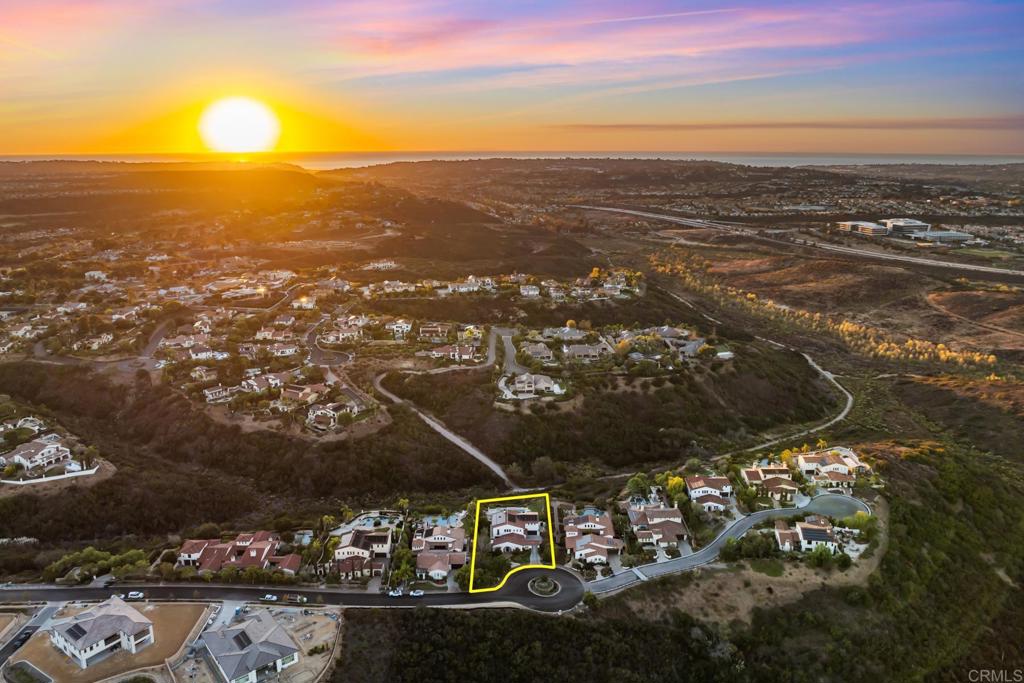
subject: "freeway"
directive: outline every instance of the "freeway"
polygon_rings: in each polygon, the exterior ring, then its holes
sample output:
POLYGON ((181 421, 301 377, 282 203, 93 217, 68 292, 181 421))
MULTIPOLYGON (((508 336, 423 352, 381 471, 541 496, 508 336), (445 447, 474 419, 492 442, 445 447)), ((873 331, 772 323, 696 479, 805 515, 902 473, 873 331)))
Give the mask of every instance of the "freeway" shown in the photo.
POLYGON ((741 537, 757 524, 769 520, 792 517, 808 513, 815 513, 833 517, 843 517, 852 515, 859 511, 870 513, 870 507, 861 500, 841 494, 822 494, 812 499, 805 507, 772 509, 755 512, 737 520, 721 532, 715 540, 694 553, 665 561, 645 565, 628 570, 607 578, 587 583, 587 590, 596 593, 603 593, 623 588, 638 582, 665 575, 689 571, 716 561, 722 548, 728 540, 741 537))
POLYGON ((90 586, 64 587, 43 585, 0 587, 0 603, 46 602, 107 599, 113 593, 126 593, 132 590, 143 591, 149 600, 259 601, 266 594, 297 594, 306 597, 310 604, 360 608, 416 607, 474 607, 517 606, 544 612, 559 612, 573 608, 583 598, 583 584, 577 576, 563 569, 530 569, 512 575, 500 590, 487 593, 429 593, 419 598, 393 598, 383 594, 288 586, 262 586, 228 585, 198 583, 166 584, 117 584, 113 587, 90 586), (538 596, 528 589, 529 580, 545 574, 559 583, 561 590, 551 597, 538 596))
POLYGON ((759 236, 756 230, 722 222, 688 218, 667 214, 662 214, 629 209, 583 205, 569 205, 573 208, 618 213, 675 223, 689 227, 711 229, 745 234, 791 246, 811 247, 860 258, 887 260, 922 266, 942 268, 993 275, 1016 277, 1024 276, 1024 271, 972 264, 960 263, 860 249, 805 239, 790 241, 785 241, 759 236))

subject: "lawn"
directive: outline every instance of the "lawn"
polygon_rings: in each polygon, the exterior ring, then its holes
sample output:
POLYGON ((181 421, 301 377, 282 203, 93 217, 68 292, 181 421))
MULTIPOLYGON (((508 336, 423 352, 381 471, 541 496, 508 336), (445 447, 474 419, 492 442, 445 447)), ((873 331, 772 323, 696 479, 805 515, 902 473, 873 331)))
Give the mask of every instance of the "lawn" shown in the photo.
POLYGON ((37 632, 11 660, 16 661, 27 661, 56 681, 63 683, 91 683, 139 669, 160 665, 179 650, 189 634, 203 615, 206 607, 199 604, 135 604, 136 609, 153 622, 155 641, 135 655, 122 651, 114 654, 84 670, 79 667, 50 644, 48 633, 44 631, 37 632))

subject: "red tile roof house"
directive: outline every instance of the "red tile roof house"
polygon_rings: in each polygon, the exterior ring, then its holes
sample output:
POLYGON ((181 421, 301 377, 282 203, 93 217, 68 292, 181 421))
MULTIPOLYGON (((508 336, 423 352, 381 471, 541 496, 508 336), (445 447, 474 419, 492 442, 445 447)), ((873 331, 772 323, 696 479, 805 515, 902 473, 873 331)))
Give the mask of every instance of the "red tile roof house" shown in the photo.
POLYGON ((816 485, 830 490, 839 489, 852 489, 856 481, 856 477, 852 474, 846 474, 836 471, 828 471, 826 472, 820 472, 812 476, 811 481, 816 485))
POLYGON ((856 452, 848 447, 837 446, 822 450, 799 455, 798 461, 802 470, 809 474, 814 471, 804 466, 821 461, 822 456, 831 456, 828 461, 834 463, 840 461, 845 464, 849 473, 860 474, 870 473, 872 467, 860 460, 856 452))
POLYGON ((282 544, 278 535, 268 531, 260 531, 250 534, 241 534, 231 541, 224 542, 218 539, 202 539, 186 540, 180 548, 176 567, 194 566, 199 572, 217 572, 226 567, 233 567, 240 570, 253 566, 263 569, 279 569, 292 576, 300 569, 301 558, 298 554, 281 555, 277 553, 282 544))
POLYGON ((302 385, 289 384, 282 389, 280 397, 282 401, 300 403, 308 405, 313 403, 326 392, 326 386, 322 384, 302 385))
POLYGON ((776 500, 783 501, 791 500, 794 495, 798 492, 799 488, 792 480, 792 473, 787 466, 778 464, 761 467, 757 466, 741 470, 741 477, 749 485, 756 489, 759 495, 766 495, 776 500))
POLYGON ((419 579, 431 579, 435 581, 444 581, 451 571, 465 565, 467 558, 465 529, 461 527, 435 526, 428 528, 419 528, 411 541, 411 548, 417 559, 416 574, 419 579))
POLYGON ((706 512, 723 512, 728 506, 728 501, 723 497, 713 494, 705 494, 693 499, 693 502, 700 506, 706 512))
POLYGON ((799 546, 800 541, 798 533, 790 527, 789 523, 786 520, 780 519, 775 521, 775 537, 779 547, 784 552, 791 552, 796 550, 799 546))
POLYGON ((749 485, 756 487, 766 479, 776 477, 787 479, 792 479, 792 473, 789 468, 784 465, 771 465, 762 467, 757 466, 741 470, 741 475, 744 481, 749 485))
POLYGON ((690 500, 692 501, 702 496, 709 495, 714 495, 722 498, 726 498, 731 495, 733 491, 731 483, 727 477, 709 476, 700 475, 686 477, 685 480, 690 500))
POLYGON ((345 580, 382 574, 393 547, 393 528, 389 526, 374 528, 357 528, 343 534, 334 553, 333 567, 345 580))
POLYGON ((865 464, 861 462, 855 452, 842 446, 825 451, 821 451, 799 455, 798 460, 799 468, 815 485, 828 489, 845 489, 852 488, 856 479, 856 473, 865 473, 870 470, 865 464))
POLYGON ((41 438, 20 445, 10 452, 4 455, 5 462, 20 464, 26 470, 41 468, 47 468, 64 461, 71 459, 71 451, 59 441, 53 442, 41 438))
POLYGON ((457 361, 474 360, 476 356, 476 348, 472 346, 454 345, 446 345, 435 348, 430 351, 430 355, 435 358, 444 358, 457 361))
POLYGON ((568 516, 562 521, 566 548, 574 559, 593 564, 607 564, 609 554, 620 552, 624 545, 623 541, 614 537, 614 527, 609 513, 590 509, 586 514, 568 516))
POLYGON ((421 340, 428 340, 437 343, 442 343, 447 339, 452 328, 451 324, 441 323, 427 323, 419 325, 418 338, 421 340))
POLYGON ((486 511, 487 516, 491 524, 490 533, 492 550, 497 550, 503 552, 515 552, 539 546, 542 542, 542 530, 543 524, 538 513, 523 507, 512 507, 508 508, 494 508, 486 511))
POLYGON ((665 548, 677 546, 680 540, 684 540, 688 535, 681 511, 677 508, 671 508, 658 505, 642 505, 637 507, 631 506, 628 510, 628 515, 630 522, 638 541, 642 545, 653 546, 665 548))
POLYGON ((773 499, 781 501, 787 501, 792 499, 799 490, 799 486, 790 479, 779 477, 771 477, 762 481, 758 489, 766 495, 773 499))
POLYGON ((801 550, 805 552, 812 551, 821 546, 825 546, 833 553, 840 551, 839 542, 828 519, 820 516, 811 516, 796 524, 795 530, 791 529, 785 520, 777 520, 775 527, 776 539, 781 549, 785 551, 801 550))

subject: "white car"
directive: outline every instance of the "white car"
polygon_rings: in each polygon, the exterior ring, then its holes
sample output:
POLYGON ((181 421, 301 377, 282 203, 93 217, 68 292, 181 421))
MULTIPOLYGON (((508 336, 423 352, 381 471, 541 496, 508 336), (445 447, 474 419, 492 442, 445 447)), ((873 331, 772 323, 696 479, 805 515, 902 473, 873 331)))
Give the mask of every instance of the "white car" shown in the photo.
POLYGON ((401 597, 405 594, 401 588, 396 588, 389 591, 388 594, 391 597, 401 597))
POLYGON ((124 595, 126 594, 112 594, 111 597, 114 598, 118 598, 122 600, 124 600, 126 596, 124 595))
POLYGON ((136 591, 132 591, 127 594, 127 600, 141 600, 145 597, 143 592, 136 591))
POLYGON ((273 594, 265 594, 262 599, 263 601, 274 602, 278 601, 278 596, 273 594))
POLYGON ((416 598, 421 597, 426 593, 421 589, 417 589, 410 592, 410 597, 416 598))

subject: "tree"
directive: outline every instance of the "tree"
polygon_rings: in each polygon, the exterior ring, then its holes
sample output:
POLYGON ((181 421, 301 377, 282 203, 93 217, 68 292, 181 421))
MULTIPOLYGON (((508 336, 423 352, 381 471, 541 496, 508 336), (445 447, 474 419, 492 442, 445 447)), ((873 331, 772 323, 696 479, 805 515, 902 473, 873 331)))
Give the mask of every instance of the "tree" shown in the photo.
POLYGON ((470 567, 468 563, 456 570, 454 578, 461 591, 466 591, 469 589, 470 573, 470 567))
POLYGON ((816 548, 806 555, 806 559, 809 565, 813 567, 824 568, 831 568, 834 561, 834 557, 832 551, 825 545, 818 545, 816 548))
POLYGON ((823 438, 819 438, 816 443, 816 449, 821 450, 826 449, 828 445, 827 441, 823 438))
POLYGON ((627 491, 632 495, 645 496, 648 494, 651 484, 646 474, 642 473, 637 473, 627 481, 627 491))
POLYGON ((555 463, 551 457, 547 456, 542 456, 533 461, 531 466, 531 470, 535 479, 540 482, 551 482, 556 478, 557 472, 555 463))
POLYGON ((80 458, 83 469, 89 469, 97 460, 99 453, 95 446, 88 446, 83 453, 80 458))
POLYGON ((840 570, 845 571, 852 566, 852 558, 848 554, 844 553, 840 553, 835 557, 836 565, 840 570))
POLYGON ((414 562, 415 562, 411 549, 402 547, 397 549, 393 554, 392 561, 391 583, 399 585, 413 578, 415 574, 414 562))

